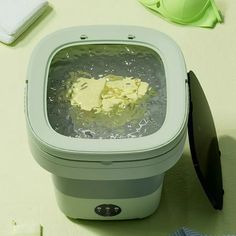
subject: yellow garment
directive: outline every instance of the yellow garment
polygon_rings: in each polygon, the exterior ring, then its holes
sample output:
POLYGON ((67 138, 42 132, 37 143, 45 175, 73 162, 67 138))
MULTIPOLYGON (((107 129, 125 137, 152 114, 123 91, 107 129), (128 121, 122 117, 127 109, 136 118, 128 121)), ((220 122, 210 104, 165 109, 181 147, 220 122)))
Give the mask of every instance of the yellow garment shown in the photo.
POLYGON ((104 88, 106 81, 105 79, 95 80, 96 79, 79 78, 72 86, 72 88, 67 92, 71 93, 71 101, 70 99, 71 105, 79 106, 82 109, 87 111, 91 111, 93 108, 102 106, 101 105, 101 94, 104 88))
POLYGON ((125 110, 126 106, 133 104, 140 98, 142 98, 146 93, 149 86, 147 82, 143 82, 139 79, 130 77, 126 77, 111 75, 109 75, 99 79, 90 78, 92 79, 84 78, 78 78, 72 85, 67 94, 70 99, 71 105, 80 107, 83 110, 89 111, 93 110, 97 113, 103 112, 104 113, 108 113, 117 107, 121 110, 125 110))

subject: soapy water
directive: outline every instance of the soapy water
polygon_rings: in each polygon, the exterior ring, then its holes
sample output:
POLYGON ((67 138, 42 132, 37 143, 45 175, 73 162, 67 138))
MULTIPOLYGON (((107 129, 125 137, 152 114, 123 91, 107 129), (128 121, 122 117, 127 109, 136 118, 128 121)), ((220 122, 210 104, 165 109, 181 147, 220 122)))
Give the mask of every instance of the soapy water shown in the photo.
POLYGON ((146 47, 134 45, 110 44, 105 45, 101 44, 94 44, 92 45, 86 45, 70 46, 59 51, 53 58, 49 69, 47 89, 47 113, 49 122, 52 128, 57 132, 63 135, 78 138, 101 139, 110 139, 135 138, 149 135, 158 131, 164 122, 166 114, 166 84, 164 66, 160 57, 155 51, 146 47), (65 95, 70 87, 73 80, 79 77, 93 78, 98 79, 111 74, 126 77, 138 78, 142 81, 148 83, 151 89, 144 97, 130 107, 125 109, 124 112, 118 115, 114 114, 96 114, 92 111, 84 111, 77 107, 71 105, 69 99, 65 99, 65 95))

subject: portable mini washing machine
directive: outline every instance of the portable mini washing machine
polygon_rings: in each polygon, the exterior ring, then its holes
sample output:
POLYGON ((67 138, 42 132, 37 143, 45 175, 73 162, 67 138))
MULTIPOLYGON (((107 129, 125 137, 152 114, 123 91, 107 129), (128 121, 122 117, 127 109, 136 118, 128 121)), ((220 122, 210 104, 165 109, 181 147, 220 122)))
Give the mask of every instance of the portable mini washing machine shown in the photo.
MULTIPOLYGON (((211 113, 203 92, 193 72, 187 73, 183 56, 176 43, 164 34, 154 30, 131 26, 85 26, 65 29, 54 33, 43 39, 35 49, 30 60, 26 85, 25 108, 30 147, 34 157, 41 166, 52 173, 58 205, 64 214, 72 218, 107 220, 113 220, 143 218, 148 216, 155 212, 159 204, 165 172, 173 166, 181 157, 186 139, 188 128, 192 157, 196 171, 202 185, 210 201, 215 209, 222 209, 223 203, 223 191, 220 155, 216 133, 211 113), (126 78, 126 86, 130 86, 137 77, 135 84, 146 86, 146 91, 142 90, 143 97, 131 103, 126 102, 119 114, 107 113, 101 114, 99 109, 82 110, 82 105, 75 107, 68 99, 70 90, 76 89, 73 83, 80 79, 87 82, 81 85, 78 94, 90 83, 95 83, 86 95, 84 101, 90 104, 95 101, 95 96, 101 100, 101 95, 98 91, 103 77, 104 84, 109 80, 119 80, 118 84, 124 84, 122 78, 126 78)), ((112 97, 108 105, 120 101, 117 97, 112 97)), ((134 98, 138 94, 131 94, 129 100, 134 98)))

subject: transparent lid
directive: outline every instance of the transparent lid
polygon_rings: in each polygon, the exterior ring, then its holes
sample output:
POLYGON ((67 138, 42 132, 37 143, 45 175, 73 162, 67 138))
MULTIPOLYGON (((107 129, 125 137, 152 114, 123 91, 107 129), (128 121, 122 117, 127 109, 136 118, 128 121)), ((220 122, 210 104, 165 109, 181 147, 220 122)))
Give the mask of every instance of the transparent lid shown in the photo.
POLYGON ((166 80, 163 62, 157 52, 147 47, 137 45, 125 44, 88 44, 66 47, 57 52, 52 59, 49 70, 47 86, 47 114, 50 125, 57 132, 66 136, 79 138, 102 139, 110 139, 135 138, 149 135, 155 133, 160 129, 164 122, 166 114, 167 99, 166 90, 166 80))

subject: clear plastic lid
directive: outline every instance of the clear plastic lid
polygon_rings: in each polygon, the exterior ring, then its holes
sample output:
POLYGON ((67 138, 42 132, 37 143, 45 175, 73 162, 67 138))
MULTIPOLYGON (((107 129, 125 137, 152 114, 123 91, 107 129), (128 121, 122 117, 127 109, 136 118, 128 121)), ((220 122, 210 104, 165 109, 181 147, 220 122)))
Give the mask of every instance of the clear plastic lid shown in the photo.
POLYGON ((149 135, 158 131, 161 127, 165 120, 167 103, 166 82, 165 72, 163 63, 159 55, 153 50, 147 47, 137 45, 125 44, 88 44, 84 45, 70 46, 58 51, 52 59, 49 70, 47 86, 47 113, 49 122, 52 128, 57 132, 63 135, 71 137, 97 139, 110 139, 135 138, 149 135))

